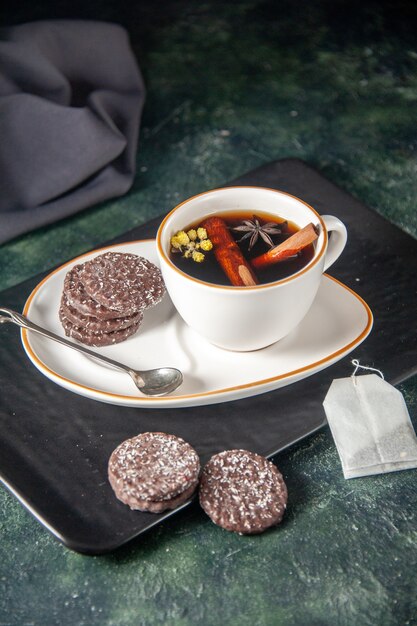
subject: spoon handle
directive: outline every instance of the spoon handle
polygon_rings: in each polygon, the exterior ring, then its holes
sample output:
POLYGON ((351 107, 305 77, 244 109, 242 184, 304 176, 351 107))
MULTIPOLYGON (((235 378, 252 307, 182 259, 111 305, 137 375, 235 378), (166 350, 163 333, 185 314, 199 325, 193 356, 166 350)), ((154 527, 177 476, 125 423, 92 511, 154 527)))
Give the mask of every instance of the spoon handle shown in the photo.
POLYGON ((17 312, 7 308, 0 308, 0 313, 6 314, 6 316, 0 316, 0 322, 4 322, 8 321, 14 323, 22 328, 33 331, 72 349, 81 353, 83 353, 95 359, 106 363, 116 368, 130 373, 132 369, 103 355, 99 355, 95 352, 85 347, 76 344, 48 330, 43 328, 32 322, 25 316, 17 312))

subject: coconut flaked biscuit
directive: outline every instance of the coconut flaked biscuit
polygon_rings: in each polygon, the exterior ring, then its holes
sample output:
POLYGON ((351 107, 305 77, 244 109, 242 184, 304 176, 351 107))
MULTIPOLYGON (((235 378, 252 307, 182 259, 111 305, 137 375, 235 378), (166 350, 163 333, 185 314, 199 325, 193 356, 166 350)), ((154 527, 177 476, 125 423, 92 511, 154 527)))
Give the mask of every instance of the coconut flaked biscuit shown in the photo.
POLYGON ((157 432, 147 432, 122 442, 111 454, 108 465, 108 478, 117 498, 133 509, 146 510, 154 512, 160 512, 178 505, 190 497, 197 487, 200 468, 199 458, 193 447, 182 439, 173 435, 157 432), (184 500, 180 496, 184 495, 184 500))
POLYGON ((160 302, 165 292, 165 285, 159 268, 147 259, 131 253, 105 252, 84 263, 75 265, 65 276, 63 292, 61 298, 59 317, 67 335, 87 345, 99 347, 122 342, 137 331, 142 320, 144 310, 160 302))
POLYGON ((198 480, 181 494, 169 499, 159 501, 133 498, 123 502, 128 505, 134 510, 139 510, 143 512, 159 513, 177 508, 189 500, 196 490, 198 485, 198 480))
POLYGON ((119 317, 108 319, 101 319, 95 316, 82 314, 69 303, 64 291, 61 298, 61 309, 65 317, 74 325, 94 333, 101 332, 109 333, 126 328, 136 323, 141 323, 143 316, 143 312, 142 310, 130 316, 119 317))
POLYGON ((118 312, 104 307, 86 293, 85 289, 80 279, 80 271, 83 264, 78 264, 68 271, 65 277, 63 291, 67 301, 73 308, 83 315, 92 316, 100 320, 107 320, 116 318, 121 316, 118 312))
POLYGON ((110 332, 99 331, 95 332, 89 330, 75 325, 67 318, 61 306, 59 312, 59 317, 66 336, 70 337, 86 345, 94 347, 102 347, 115 344, 120 343, 136 333, 140 325, 140 321, 136 322, 128 327, 110 332))
POLYGON ((243 450, 228 450, 215 455, 210 459, 203 470, 200 482, 199 498, 201 506, 214 523, 228 530, 243 534, 254 534, 259 533, 280 522, 285 512, 287 500, 287 489, 282 476, 275 465, 260 455, 243 450))
POLYGON ((160 301, 165 292, 165 287, 160 269, 147 259, 134 254, 114 252, 106 252, 83 264, 79 273, 80 279, 87 294, 104 307, 118 312, 120 316, 127 316, 156 304, 160 301))

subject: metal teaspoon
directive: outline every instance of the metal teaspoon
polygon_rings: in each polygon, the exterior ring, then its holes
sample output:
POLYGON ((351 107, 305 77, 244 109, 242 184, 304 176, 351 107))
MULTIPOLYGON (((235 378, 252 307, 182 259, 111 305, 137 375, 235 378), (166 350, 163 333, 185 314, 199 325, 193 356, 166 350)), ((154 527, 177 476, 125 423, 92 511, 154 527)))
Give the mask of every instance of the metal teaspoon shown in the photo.
POLYGON ((115 368, 126 372, 130 375, 136 386, 143 394, 150 396, 162 396, 170 393, 176 389, 183 381, 183 375, 178 369, 169 367, 163 367, 149 370, 141 371, 136 370, 93 351, 80 345, 75 344, 39 326, 32 322, 25 316, 7 308, 0 308, 0 312, 6 315, 0 315, 0 323, 11 322, 21 327, 35 332, 59 343, 107 364, 115 368))

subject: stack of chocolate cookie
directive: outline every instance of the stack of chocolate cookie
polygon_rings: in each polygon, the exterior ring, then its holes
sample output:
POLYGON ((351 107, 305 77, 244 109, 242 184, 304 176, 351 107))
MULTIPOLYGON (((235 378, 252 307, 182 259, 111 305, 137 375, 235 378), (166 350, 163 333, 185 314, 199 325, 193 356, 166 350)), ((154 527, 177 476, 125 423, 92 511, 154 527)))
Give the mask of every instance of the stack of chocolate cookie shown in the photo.
POLYGON ((179 437, 159 432, 147 432, 122 442, 113 452, 110 458, 108 466, 108 478, 117 498, 132 509, 157 513, 176 508, 188 500, 195 491, 198 485, 200 466, 199 458, 192 446, 179 437))
POLYGON ((66 335, 71 337, 87 345, 99 347, 119 343, 137 332, 142 320, 144 310, 160 302, 165 292, 165 287, 160 270, 147 259, 130 253, 106 252, 84 263, 76 265, 69 271, 65 277, 59 312, 59 317, 66 335))

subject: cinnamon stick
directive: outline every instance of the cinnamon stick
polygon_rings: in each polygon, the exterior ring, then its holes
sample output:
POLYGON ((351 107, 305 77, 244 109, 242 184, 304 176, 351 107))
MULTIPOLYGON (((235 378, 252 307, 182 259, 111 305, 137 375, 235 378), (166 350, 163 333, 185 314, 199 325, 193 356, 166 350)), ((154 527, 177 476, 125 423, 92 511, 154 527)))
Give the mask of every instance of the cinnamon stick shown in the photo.
POLYGON ((233 286, 253 286, 258 284, 259 282, 253 270, 248 262, 244 257, 239 247, 233 238, 224 220, 216 216, 206 218, 202 225, 206 230, 209 238, 213 244, 213 250, 216 258, 229 280, 233 286))
POLYGON ((318 227, 310 223, 280 244, 272 248, 265 253, 256 257, 251 260, 251 265, 256 269, 262 269, 295 255, 318 238, 319 232, 318 227))

